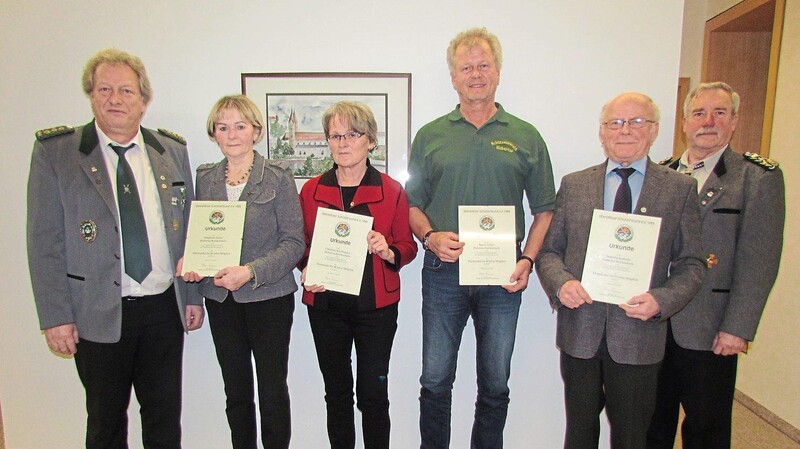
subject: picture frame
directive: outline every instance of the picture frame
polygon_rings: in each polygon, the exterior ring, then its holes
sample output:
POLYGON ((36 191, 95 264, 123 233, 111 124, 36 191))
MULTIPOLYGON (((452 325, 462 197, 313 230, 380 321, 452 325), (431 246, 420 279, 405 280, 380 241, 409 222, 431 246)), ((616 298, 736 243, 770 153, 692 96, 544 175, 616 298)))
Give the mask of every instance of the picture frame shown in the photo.
POLYGON ((411 145, 411 73, 302 72, 298 73, 241 73, 242 93, 255 102, 264 115, 267 128, 265 138, 254 147, 268 159, 279 160, 288 164, 298 182, 318 175, 329 169, 333 163, 323 129, 321 118, 325 110, 336 102, 345 100, 365 103, 372 110, 378 124, 378 145, 370 154, 370 163, 377 169, 397 179, 404 178, 411 145))

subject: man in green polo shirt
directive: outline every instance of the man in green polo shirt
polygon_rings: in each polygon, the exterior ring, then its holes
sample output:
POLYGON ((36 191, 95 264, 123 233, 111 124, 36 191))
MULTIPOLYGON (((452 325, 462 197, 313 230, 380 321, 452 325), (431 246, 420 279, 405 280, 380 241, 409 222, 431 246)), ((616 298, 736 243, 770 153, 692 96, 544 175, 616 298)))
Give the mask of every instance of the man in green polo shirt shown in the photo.
POLYGON ((423 306, 423 366, 421 378, 420 415, 421 449, 449 448, 451 395, 461 337, 468 318, 472 317, 476 334, 478 392, 471 444, 472 449, 502 448, 509 397, 508 381, 522 291, 526 288, 533 264, 550 222, 555 201, 555 192, 551 164, 545 143, 534 126, 506 112, 495 100, 502 62, 502 52, 498 38, 483 28, 473 28, 460 33, 451 41, 447 54, 452 84, 459 97, 457 109, 422 127, 414 139, 409 166, 410 178, 406 186, 410 205, 411 228, 426 250, 422 278, 423 306), (514 270, 508 274, 508 284, 501 286, 459 286, 459 260, 464 244, 458 236, 458 205, 515 206, 517 244, 525 241, 514 270), (527 196, 533 219, 526 241, 523 193, 527 196))

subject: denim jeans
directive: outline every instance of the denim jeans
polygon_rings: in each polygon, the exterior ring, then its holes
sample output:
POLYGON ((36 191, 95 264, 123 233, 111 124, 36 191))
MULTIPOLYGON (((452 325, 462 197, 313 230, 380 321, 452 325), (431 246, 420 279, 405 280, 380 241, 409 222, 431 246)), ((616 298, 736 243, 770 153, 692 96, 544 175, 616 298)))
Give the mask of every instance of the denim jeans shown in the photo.
POLYGON ((449 448, 452 393, 461 338, 468 318, 472 317, 476 335, 477 384, 478 388, 475 415, 471 438, 471 449, 502 448, 509 398, 510 361, 513 351, 521 297, 521 293, 509 293, 500 286, 459 286, 459 263, 442 263, 432 252, 426 251, 422 273, 423 317, 423 363, 421 379, 420 416, 421 449, 449 448))

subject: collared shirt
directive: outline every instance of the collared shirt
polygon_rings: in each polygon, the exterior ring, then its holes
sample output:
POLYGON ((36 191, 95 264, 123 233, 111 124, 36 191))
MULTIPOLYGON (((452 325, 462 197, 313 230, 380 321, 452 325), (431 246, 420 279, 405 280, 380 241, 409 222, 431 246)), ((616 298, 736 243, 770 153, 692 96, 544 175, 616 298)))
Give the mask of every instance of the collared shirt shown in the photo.
MULTIPOLYGON (((604 210, 613 210, 616 193, 621 183, 621 178, 612 170, 624 166, 609 159, 607 163, 605 179, 604 198, 604 210)), ((635 211, 642 188, 648 160, 647 156, 630 164, 628 167, 635 169, 628 179, 631 192, 632 204, 635 211)))
POLYGON ((120 253, 122 272, 122 296, 143 296, 163 293, 173 282, 174 275, 167 241, 161 203, 151 165, 146 153, 141 129, 131 141, 125 142, 114 142, 95 124, 103 156, 111 181, 111 185, 116 199, 116 175, 119 158, 116 152, 111 148, 110 144, 125 146, 133 143, 134 147, 130 148, 125 154, 126 159, 131 167, 136 183, 147 229, 151 257, 152 271, 141 284, 131 278, 125 273, 124 252, 120 238, 120 253))
POLYGON ((690 166, 695 167, 699 162, 703 162, 702 166, 698 168, 693 168, 689 174, 697 180, 697 191, 700 193, 705 183, 713 171, 727 146, 726 146, 712 154, 701 161, 696 161, 690 164, 688 160, 688 150, 684 152, 680 158, 677 171, 683 173, 687 173, 690 166))
POLYGON ((408 165, 410 177, 405 186, 410 205, 422 209, 434 230, 458 232, 458 205, 513 205, 515 209, 515 222, 517 241, 524 241, 527 231, 523 202, 525 196, 532 214, 554 210, 555 190, 551 164, 546 145, 537 128, 505 111, 498 102, 497 113, 478 129, 463 117, 460 107, 422 127, 415 136, 408 165))

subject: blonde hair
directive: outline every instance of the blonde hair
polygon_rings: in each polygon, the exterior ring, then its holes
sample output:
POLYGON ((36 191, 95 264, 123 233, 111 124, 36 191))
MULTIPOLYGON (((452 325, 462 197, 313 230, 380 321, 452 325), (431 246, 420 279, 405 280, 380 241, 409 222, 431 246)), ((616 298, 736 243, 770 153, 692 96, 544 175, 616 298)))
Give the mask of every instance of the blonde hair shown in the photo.
POLYGON ((265 126, 262 114, 256 104, 246 96, 242 95, 228 95, 221 98, 215 103, 210 112, 207 121, 207 134, 212 141, 216 141, 215 136, 215 128, 218 121, 220 120, 222 111, 228 109, 237 111, 241 117, 249 122, 252 126, 258 130, 258 135, 253 143, 258 143, 263 139, 265 126))
POLYGON ((94 85, 94 75, 97 68, 100 64, 121 65, 125 65, 131 68, 137 75, 139 82, 139 86, 142 98, 145 104, 149 104, 153 94, 152 88, 144 65, 141 59, 126 52, 113 48, 109 48, 100 51, 87 61, 84 67, 82 78, 82 85, 84 93, 88 96, 93 91, 94 85))
POLYGON ((461 32, 452 39, 447 50, 447 61, 450 72, 453 73, 455 66, 455 53, 459 46, 464 46, 471 48, 478 45, 482 42, 486 42, 489 46, 492 52, 497 70, 500 71, 502 67, 502 49, 498 38, 484 27, 474 27, 461 32))

